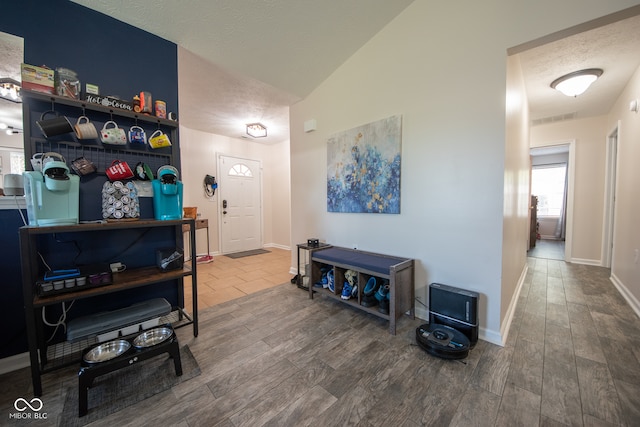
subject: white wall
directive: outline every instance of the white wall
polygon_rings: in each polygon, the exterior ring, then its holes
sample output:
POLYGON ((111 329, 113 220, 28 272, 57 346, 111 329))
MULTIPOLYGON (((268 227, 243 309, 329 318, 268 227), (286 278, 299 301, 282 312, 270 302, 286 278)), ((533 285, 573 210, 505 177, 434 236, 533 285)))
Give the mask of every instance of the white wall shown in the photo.
POLYGON ((640 114, 629 110, 629 102, 634 99, 640 99, 640 67, 629 82, 608 116, 606 127, 607 133, 613 129, 620 120, 618 144, 617 186, 613 253, 612 280, 625 296, 640 317, 640 228, 639 224, 640 216, 640 200, 638 186, 640 182, 640 168, 638 168, 638 159, 640 159, 640 114))
POLYGON ((11 152, 23 152, 23 139, 22 134, 9 136, 4 131, 0 131, 0 164, 2 167, 0 182, 0 188, 4 188, 4 175, 11 173, 11 152))
POLYGON ((526 252, 529 240, 530 213, 529 209, 530 201, 529 193, 530 187, 529 124, 529 107, 519 57, 515 55, 507 58, 506 130, 504 181, 504 192, 502 256, 502 288, 500 310, 501 327, 500 334, 505 341, 517 301, 517 297, 526 273, 526 252))
POLYGON ((564 121, 531 127, 531 147, 550 145, 562 141, 575 140, 575 180, 573 218, 572 227, 571 261, 588 264, 601 265, 602 255, 602 241, 605 167, 605 152, 607 131, 606 116, 564 121))
MULTIPOLYGON (((309 96, 291 108, 292 228, 293 244, 314 235, 333 244, 416 258, 416 295, 425 303, 428 282, 440 282, 481 292, 480 324, 482 336, 501 342, 501 327, 507 313, 503 299, 510 300, 515 289, 514 276, 520 266, 510 267, 503 277, 503 254, 518 246, 525 256, 526 238, 516 225, 503 242, 503 212, 505 201, 505 165, 517 171, 519 160, 505 162, 505 138, 506 52, 508 48, 633 5, 635 1, 592 2, 585 4, 581 0, 524 2, 498 0, 491 2, 417 0, 349 59, 309 96), (347 214, 326 213, 326 139, 333 134, 395 114, 403 114, 401 201, 401 215, 347 214), (311 134, 303 133, 303 121, 316 118, 319 129, 311 134)), ((506 188, 519 188, 519 183, 506 188)))
MULTIPOLYGON (((231 138, 190 129, 180 126, 180 140, 182 176, 184 187, 183 206, 196 206, 201 218, 209 219, 209 230, 210 250, 213 255, 219 252, 218 214, 218 192, 211 200, 204 195, 203 180, 206 174, 217 176, 217 153, 226 155, 257 160, 262 162, 263 220, 263 228, 264 246, 275 246, 289 249, 290 239, 290 200, 289 141, 269 146, 242 139, 231 138)), ((206 253, 206 238, 203 231, 197 231, 197 254, 206 253)))

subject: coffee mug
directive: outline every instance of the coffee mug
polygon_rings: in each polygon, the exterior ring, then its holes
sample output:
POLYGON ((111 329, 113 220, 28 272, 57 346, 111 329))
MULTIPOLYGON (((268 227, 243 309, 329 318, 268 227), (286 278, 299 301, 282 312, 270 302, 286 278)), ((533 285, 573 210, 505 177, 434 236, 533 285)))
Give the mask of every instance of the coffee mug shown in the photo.
POLYGON ((65 116, 60 116, 57 112, 50 110, 42 113, 40 119, 35 122, 45 137, 47 138, 72 132, 74 131, 73 127, 69 121, 65 116), (52 118, 44 118, 47 116, 52 114, 56 116, 52 118))
POLYGON ((161 130, 157 129, 149 138, 149 145, 153 148, 159 148, 171 146, 171 143, 167 135, 161 130))
POLYGON ((128 134, 129 138, 129 142, 133 144, 146 144, 147 141, 146 136, 144 129, 139 126, 132 126, 130 129, 128 134))
POLYGON ((102 142, 106 144, 119 145, 126 145, 127 139, 124 130, 117 125, 114 121, 107 121, 102 128, 100 138, 102 142), (107 127, 112 123, 113 127, 107 127))
POLYGON ((75 132, 78 139, 94 139, 98 138, 98 134, 94 124, 90 122, 88 117, 84 116, 80 116, 77 121, 75 127, 75 132))
POLYGON ((142 162, 138 162, 135 167, 135 175, 136 179, 143 180, 153 180, 153 173, 151 169, 147 164, 142 162))
POLYGON ((42 162, 44 153, 35 153, 30 160, 30 162, 34 171, 42 172, 42 162))
POLYGON ((111 166, 106 169, 106 173, 108 177, 111 181, 115 181, 133 178, 134 174, 126 161, 114 160, 111 165, 111 166))
POLYGON ((72 161, 72 168, 77 175, 82 176, 91 174, 96 172, 97 170, 96 166, 89 160, 82 156, 72 161))

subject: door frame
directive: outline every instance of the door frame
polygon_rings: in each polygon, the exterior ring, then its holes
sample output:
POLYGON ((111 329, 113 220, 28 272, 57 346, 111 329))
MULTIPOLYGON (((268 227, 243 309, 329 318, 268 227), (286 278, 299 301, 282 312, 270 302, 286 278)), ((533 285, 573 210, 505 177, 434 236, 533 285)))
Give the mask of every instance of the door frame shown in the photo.
MULTIPOLYGON (((218 183, 222 180, 222 175, 224 172, 221 161, 222 157, 235 159, 239 162, 245 161, 249 161, 258 163, 259 177, 260 204, 259 213, 260 229, 259 242, 261 249, 264 245, 264 199, 263 179, 262 175, 263 169, 262 161, 259 159, 254 159, 246 157, 242 157, 216 152, 216 169, 219 176, 218 183)), ((217 199, 218 219, 218 246, 220 249, 220 253, 224 255, 222 242, 223 210, 222 205, 223 197, 218 197, 217 199)), ((223 188, 219 188, 219 192, 220 196, 222 195, 223 188)))
POLYGON ((602 258, 601 263, 603 267, 612 268, 614 263, 614 255, 613 241, 615 233, 615 208, 617 177, 618 151, 621 122, 619 119, 614 128, 607 134, 606 149, 605 182, 603 225, 602 250, 602 258))
MULTIPOLYGON (((571 139, 535 146, 530 146, 529 149, 548 147, 569 146, 568 155, 567 176, 566 213, 566 220, 565 247, 564 260, 571 263, 572 257, 573 227, 574 203, 575 173, 575 139, 571 139)), ((529 194, 529 200, 531 196, 531 188, 529 194)), ((530 165, 530 170, 533 168, 530 165)))

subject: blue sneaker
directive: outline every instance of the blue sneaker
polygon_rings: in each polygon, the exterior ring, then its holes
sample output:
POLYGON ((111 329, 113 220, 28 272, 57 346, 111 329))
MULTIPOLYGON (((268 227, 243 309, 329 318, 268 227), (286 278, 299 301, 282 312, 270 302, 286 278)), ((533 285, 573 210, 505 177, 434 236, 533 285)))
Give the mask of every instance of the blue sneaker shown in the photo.
POLYGON ((353 288, 349 283, 348 281, 345 281, 343 287, 341 295, 341 299, 345 300, 349 300, 352 296, 353 288))
POLYGON ((335 293, 335 287, 334 272, 332 268, 327 274, 327 288, 333 293, 335 293))
POLYGON ((385 300, 388 300, 389 296, 388 297, 389 291, 389 285, 387 281, 385 280, 384 284, 380 286, 378 290, 375 294, 375 298, 379 301, 381 302, 385 300))
POLYGON ((375 298, 379 301, 378 311, 384 314, 389 314, 390 297, 389 292, 389 284, 387 279, 383 283, 375 294, 375 298))
POLYGON ((318 282, 314 283, 314 287, 321 288, 319 287, 325 288, 329 287, 328 286, 328 282, 327 275, 329 269, 325 267, 321 268, 321 278, 318 282))

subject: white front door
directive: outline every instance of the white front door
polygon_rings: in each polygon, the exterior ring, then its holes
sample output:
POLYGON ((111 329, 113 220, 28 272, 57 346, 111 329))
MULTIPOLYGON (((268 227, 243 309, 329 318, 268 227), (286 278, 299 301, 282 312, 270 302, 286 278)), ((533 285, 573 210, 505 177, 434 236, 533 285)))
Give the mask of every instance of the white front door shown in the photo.
POLYGON ((218 155, 219 199, 221 250, 223 254, 262 248, 262 228, 261 185, 261 166, 259 161, 218 155))

